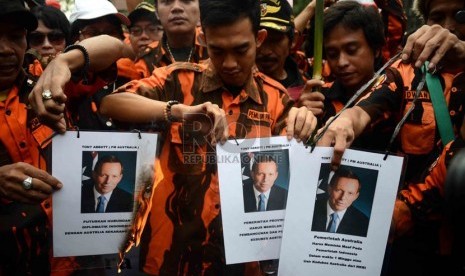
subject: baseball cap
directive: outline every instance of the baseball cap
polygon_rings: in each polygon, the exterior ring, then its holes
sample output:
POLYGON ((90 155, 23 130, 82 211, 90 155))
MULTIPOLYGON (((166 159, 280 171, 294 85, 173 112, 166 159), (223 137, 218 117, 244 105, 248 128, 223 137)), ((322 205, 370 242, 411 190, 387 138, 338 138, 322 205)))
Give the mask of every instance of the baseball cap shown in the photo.
POLYGON ((79 19, 87 20, 102 17, 108 15, 114 15, 120 20, 123 25, 130 26, 130 20, 123 14, 118 12, 116 8, 112 3, 107 0, 75 0, 75 8, 73 12, 70 16, 70 22, 73 22, 79 19))
POLYGON ((14 18, 16 22, 20 25, 24 26, 27 30, 32 31, 36 29, 38 25, 37 18, 24 6, 24 1, 20 0, 0 0, 0 18, 5 18, 5 16, 9 16, 10 18, 14 18))
POLYGON ((149 19, 154 22, 159 23, 159 21, 158 17, 156 13, 156 8, 151 4, 147 2, 140 2, 131 13, 129 13, 128 17, 132 24, 133 24, 141 17, 143 17, 149 19))
POLYGON ((268 28, 282 32, 286 32, 290 31, 293 26, 294 28, 294 19, 293 12, 292 8, 287 0, 261 0, 261 18, 260 27, 268 28))

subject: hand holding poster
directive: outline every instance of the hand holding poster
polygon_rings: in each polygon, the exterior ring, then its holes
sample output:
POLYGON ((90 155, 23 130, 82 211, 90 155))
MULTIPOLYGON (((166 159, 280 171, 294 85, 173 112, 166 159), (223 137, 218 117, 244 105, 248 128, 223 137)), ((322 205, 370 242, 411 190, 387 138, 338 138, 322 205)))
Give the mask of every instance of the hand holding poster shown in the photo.
POLYGON ((289 152, 290 142, 284 137, 271 137, 273 138, 251 139, 241 140, 237 143, 228 143, 217 147, 218 170, 226 260, 227 264, 238 263, 261 260, 277 259, 279 255, 287 197, 287 191, 289 187, 289 152))
POLYGON ((331 172, 329 163, 332 155, 332 148, 316 148, 312 154, 301 145, 295 145, 290 150, 291 166, 292 170, 284 230, 280 259, 279 275, 354 275, 367 276, 380 275, 395 200, 402 168, 403 158, 392 156, 383 161, 383 154, 372 153, 350 150, 346 150, 341 167, 335 172, 331 172))
POLYGON ((132 220, 136 197, 144 187, 145 183, 151 178, 155 157, 157 141, 157 135, 145 133, 83 132, 68 131, 63 135, 57 136, 53 139, 52 150, 52 174, 63 182, 64 188, 53 194, 53 249, 55 257, 109 254, 118 252, 125 237, 132 220))

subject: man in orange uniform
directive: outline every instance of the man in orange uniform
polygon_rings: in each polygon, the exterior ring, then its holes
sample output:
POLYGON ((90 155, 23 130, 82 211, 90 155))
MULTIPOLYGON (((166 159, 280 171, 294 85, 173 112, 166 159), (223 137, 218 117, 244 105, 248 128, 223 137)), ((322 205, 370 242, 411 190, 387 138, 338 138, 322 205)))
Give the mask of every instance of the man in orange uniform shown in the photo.
POLYGON ((459 236, 453 235, 450 221, 446 218, 444 210, 445 184, 448 168, 456 154, 465 147, 465 124, 462 124, 459 134, 456 139, 445 146, 441 154, 438 158, 432 165, 426 178, 420 183, 415 184, 411 183, 401 190, 396 201, 393 217, 394 235, 397 237, 410 237, 415 225, 429 225, 437 230, 435 238, 437 245, 437 254, 434 262, 429 266, 423 269, 432 275, 442 274, 447 275, 463 275, 465 272, 462 264, 464 260, 453 259, 453 247, 457 241, 463 239, 459 236))
POLYGON ((207 50, 201 43, 198 38, 198 31, 197 26, 199 19, 199 9, 198 0, 178 0, 168 1, 156 0, 156 5, 159 18, 164 31, 162 39, 149 44, 136 63, 137 70, 145 77, 150 76, 154 68, 159 67, 166 66, 175 62, 193 62, 197 63, 208 58, 207 50))
MULTIPOLYGON (((422 66, 429 61, 425 69, 429 71, 439 79, 440 85, 437 95, 445 100, 444 117, 451 121, 455 132, 461 127, 465 103, 463 92, 464 82, 463 73, 465 69, 465 23, 461 18, 465 6, 462 0, 447 1, 443 0, 415 0, 415 7, 427 22, 408 38, 402 54, 402 60, 392 66, 394 72, 398 72, 397 77, 403 84, 401 93, 380 93, 374 92, 357 106, 346 110, 331 126, 320 141, 320 145, 334 145, 333 165, 337 167, 344 151, 362 132, 388 117, 403 116, 412 104, 416 90, 422 78, 422 66)), ((435 90, 427 83, 423 88, 413 110, 401 128, 399 137, 400 151, 409 156, 405 177, 406 185, 423 182, 422 174, 441 152, 441 144, 436 114, 432 101, 435 90)), ((417 224, 415 236, 395 240, 389 265, 389 275, 399 275, 399 273, 410 275, 426 275, 421 272, 434 274, 432 266, 438 262, 436 244, 437 230, 430 224, 417 224)))
MULTIPOLYGON (((190 121, 188 108, 209 110, 201 125, 205 127, 210 119, 215 127, 223 125, 225 130, 221 136, 214 135, 213 141, 219 141, 227 132, 230 137, 241 138, 267 137, 286 133, 286 117, 287 121, 287 135, 301 139, 308 137, 316 122, 313 114, 304 107, 299 109, 295 108, 284 88, 277 82, 256 71, 254 66, 256 50, 266 37, 266 30, 259 30, 260 18, 260 7, 258 1, 210 0, 200 2, 202 32, 201 39, 206 42, 210 60, 207 64, 175 63, 170 66, 156 69, 150 78, 132 82, 118 89, 118 92, 133 92, 112 94, 103 99, 100 112, 115 119, 135 123, 143 123, 154 121, 164 113, 167 121, 171 123, 165 133, 165 140, 156 169, 156 178, 151 195, 144 200, 149 207, 140 216, 140 221, 147 221, 142 251, 144 272, 157 275, 200 275, 204 273, 218 275, 227 272, 237 275, 249 273, 249 268, 258 272, 258 263, 226 266, 222 238, 222 227, 220 215, 220 202, 215 151, 209 135, 201 135, 191 131, 191 125, 179 121, 190 121), (161 106, 158 101, 169 102, 161 106)), ((136 227, 134 232, 137 244, 141 229, 136 227)))
POLYGON ((0 159, 0 275, 46 275, 51 272, 50 261, 50 236, 51 202, 50 197, 53 191, 63 187, 60 182, 45 171, 46 164, 41 154, 41 148, 47 145, 46 141, 52 133, 50 129, 40 124, 32 110, 28 108, 27 96, 32 87, 32 83, 27 77, 22 69, 22 65, 27 46, 26 38, 27 32, 35 30, 37 26, 37 21, 33 14, 26 10, 22 1, 18 0, 0 0, 0 159))
MULTIPOLYGON (((374 92, 370 96, 353 108, 348 109, 333 123, 320 141, 320 145, 335 144, 335 150, 332 162, 335 166, 339 164, 344 151, 364 130, 389 117, 402 115, 410 107, 413 100, 413 96, 422 76, 421 68, 426 61, 430 61, 426 69, 439 77, 442 87, 444 98, 448 105, 450 118, 456 130, 460 129, 462 121, 465 103, 462 88, 464 84, 463 75, 465 60, 465 22, 457 20, 463 12, 464 6, 463 1, 457 0, 452 1, 438 0, 421 0, 416 2, 417 10, 421 12, 427 24, 421 27, 409 37, 403 51, 402 60, 391 66, 399 73, 398 78, 403 84, 404 89, 400 92, 392 93, 374 92)), ((400 132, 401 148, 403 152, 409 154, 406 180, 410 182, 419 182, 420 175, 439 154, 441 150, 437 147, 440 138, 437 134, 437 127, 428 85, 425 85, 420 94, 419 102, 403 126, 400 132)))

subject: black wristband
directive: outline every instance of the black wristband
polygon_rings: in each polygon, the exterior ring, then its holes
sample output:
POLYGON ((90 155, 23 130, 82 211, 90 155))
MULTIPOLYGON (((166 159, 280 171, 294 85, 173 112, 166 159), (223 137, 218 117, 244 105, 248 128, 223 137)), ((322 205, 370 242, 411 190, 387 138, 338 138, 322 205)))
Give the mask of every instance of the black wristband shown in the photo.
POLYGON ((82 80, 83 84, 88 84, 88 80, 87 76, 88 70, 90 66, 90 61, 89 54, 86 48, 83 46, 79 44, 72 44, 74 45, 69 45, 69 46, 65 48, 64 53, 74 49, 79 50, 80 50, 84 57, 84 64, 82 70, 82 80))

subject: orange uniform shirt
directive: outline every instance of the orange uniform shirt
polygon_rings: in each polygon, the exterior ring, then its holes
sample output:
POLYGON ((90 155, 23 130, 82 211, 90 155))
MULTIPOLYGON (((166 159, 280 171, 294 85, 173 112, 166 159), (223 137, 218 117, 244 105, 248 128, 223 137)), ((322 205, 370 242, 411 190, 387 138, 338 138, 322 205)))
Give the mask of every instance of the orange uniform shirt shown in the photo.
MULTIPOLYGON (((225 259, 222 238, 222 225, 220 215, 220 202, 215 150, 203 137, 192 137, 189 133, 183 132, 184 125, 180 123, 172 123, 165 133, 164 142, 156 167, 156 176, 150 197, 145 194, 145 207, 141 208, 134 232, 137 241, 140 237, 144 222, 147 221, 146 232, 148 238, 144 239, 142 253, 144 261, 143 268, 145 272, 157 275, 201 275, 206 272, 218 276, 225 268, 225 259)), ((116 91, 129 91, 153 99, 162 101, 175 100, 188 105, 196 105, 209 101, 220 106, 226 112, 230 136, 237 138, 268 137, 274 135, 284 134, 286 124, 285 119, 293 103, 280 84, 256 71, 236 97, 226 90, 210 63, 200 65, 186 62, 155 69, 151 77, 138 81, 131 82, 116 91)), ((256 269, 255 265, 251 262, 246 269, 256 269)))

